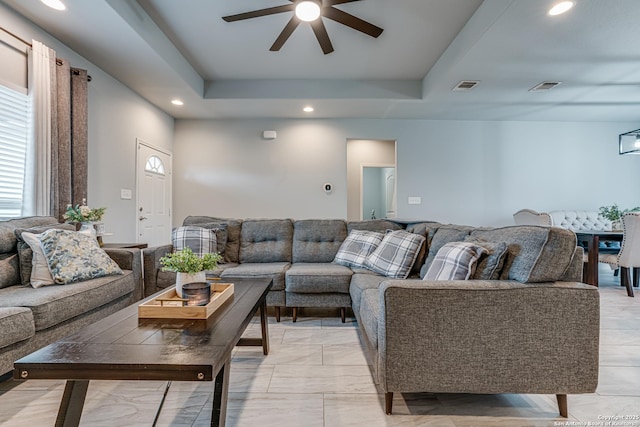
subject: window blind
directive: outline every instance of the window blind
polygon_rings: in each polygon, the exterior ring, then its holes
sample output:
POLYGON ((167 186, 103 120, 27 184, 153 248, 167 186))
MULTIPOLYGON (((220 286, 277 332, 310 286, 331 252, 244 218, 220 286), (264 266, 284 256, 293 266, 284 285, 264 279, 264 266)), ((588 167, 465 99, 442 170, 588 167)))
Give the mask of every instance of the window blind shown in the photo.
POLYGON ((27 95, 0 85, 0 219, 21 216, 22 210, 23 186, 29 126, 29 99, 27 95))

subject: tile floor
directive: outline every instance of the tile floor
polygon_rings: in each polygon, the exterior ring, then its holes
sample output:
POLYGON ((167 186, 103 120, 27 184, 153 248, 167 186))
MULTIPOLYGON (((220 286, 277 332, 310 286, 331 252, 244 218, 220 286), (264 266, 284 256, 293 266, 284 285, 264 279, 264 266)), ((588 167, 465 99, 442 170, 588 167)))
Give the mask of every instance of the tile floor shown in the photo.
MULTIPOLYGON (((271 353, 265 357, 258 348, 243 347, 235 349, 232 362, 227 419, 227 426, 303 426, 307 427, 362 426, 576 426, 607 425, 601 417, 640 416, 640 290, 636 298, 629 298, 607 266, 601 268, 601 354, 599 386, 595 394, 569 396, 569 420, 559 418, 554 395, 511 395, 395 394, 394 415, 386 416, 383 411, 383 396, 377 392, 361 348, 357 327, 353 319, 342 325, 336 312, 302 312, 297 323, 285 316, 279 324, 270 318, 271 353)), ((151 426, 167 382, 123 382, 97 381, 91 382, 81 422, 82 426, 151 426)), ((32 381, 20 382, 10 380, 0 383, 0 426, 53 426, 64 383, 60 381, 32 381)), ((212 383, 173 382, 160 415, 159 426, 209 426, 212 395, 212 383)), ((640 427, 640 419, 618 420, 608 424, 640 427)), ((259 336, 259 324, 256 320, 247 330, 247 335, 259 336)))

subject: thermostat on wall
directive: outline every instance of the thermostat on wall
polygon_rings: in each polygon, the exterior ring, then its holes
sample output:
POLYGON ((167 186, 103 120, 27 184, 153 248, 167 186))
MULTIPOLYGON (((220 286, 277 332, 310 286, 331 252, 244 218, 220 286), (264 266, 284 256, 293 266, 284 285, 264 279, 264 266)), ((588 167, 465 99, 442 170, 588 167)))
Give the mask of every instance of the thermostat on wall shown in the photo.
POLYGON ((327 182, 323 184, 323 191, 328 194, 329 194, 332 192, 333 188, 332 184, 328 182, 327 182))

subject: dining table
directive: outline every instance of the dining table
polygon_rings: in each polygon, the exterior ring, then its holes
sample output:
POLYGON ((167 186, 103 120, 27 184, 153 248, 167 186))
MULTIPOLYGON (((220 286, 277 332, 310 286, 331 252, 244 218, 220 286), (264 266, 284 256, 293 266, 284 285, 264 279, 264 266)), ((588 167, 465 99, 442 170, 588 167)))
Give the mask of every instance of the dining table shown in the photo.
POLYGON ((622 242, 624 234, 622 230, 607 231, 599 230, 583 230, 575 232, 578 242, 581 243, 586 244, 587 254, 587 261, 584 265, 583 273, 583 281, 588 284, 595 286, 598 286, 598 269, 600 242, 622 242))

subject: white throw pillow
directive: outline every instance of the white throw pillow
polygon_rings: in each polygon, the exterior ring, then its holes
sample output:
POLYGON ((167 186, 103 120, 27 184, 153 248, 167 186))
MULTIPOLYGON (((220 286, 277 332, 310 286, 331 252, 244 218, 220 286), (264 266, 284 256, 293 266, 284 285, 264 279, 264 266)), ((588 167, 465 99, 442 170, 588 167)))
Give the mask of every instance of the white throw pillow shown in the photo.
POLYGON ((368 256, 377 248, 384 238, 384 234, 377 232, 361 230, 352 230, 341 245, 333 261, 334 263, 349 267, 353 267, 366 268, 364 263, 368 256))
POLYGON ((25 243, 27 243, 33 252, 31 276, 30 283, 32 287, 37 288, 48 285, 54 284, 54 281, 48 266, 47 260, 40 245, 39 236, 41 235, 27 232, 23 232, 22 237, 25 243))
POLYGON ((416 234, 407 232, 403 230, 395 230, 387 233, 378 247, 369 255, 365 261, 365 267, 377 273, 387 277, 404 279, 408 276, 420 250, 421 245, 426 241, 426 237, 416 234))
POLYGON ((488 251, 481 246, 467 242, 450 242, 441 247, 432 263, 423 280, 445 281, 450 280, 468 280, 475 272, 477 260, 488 251))

